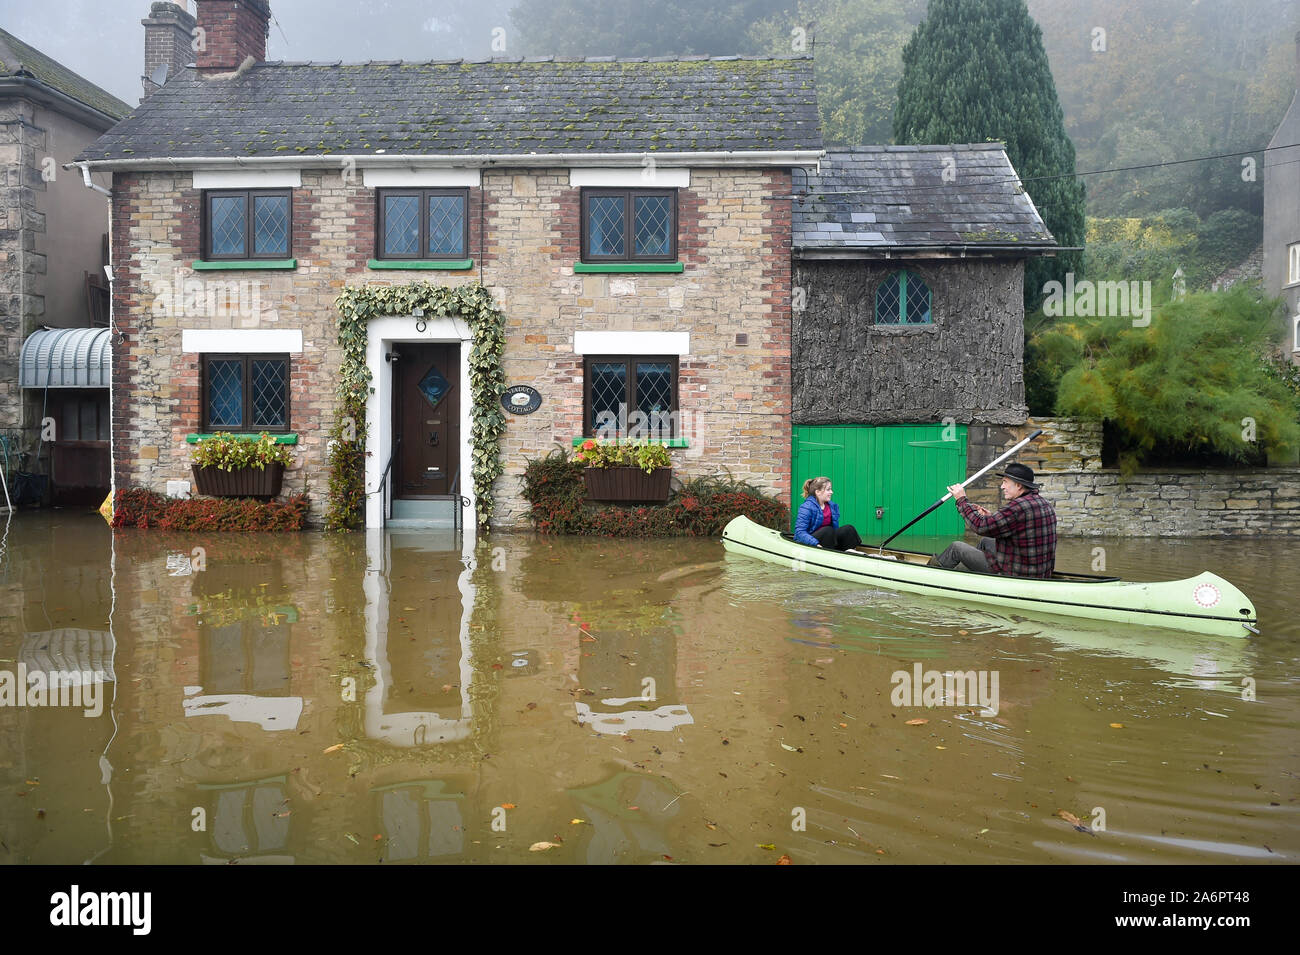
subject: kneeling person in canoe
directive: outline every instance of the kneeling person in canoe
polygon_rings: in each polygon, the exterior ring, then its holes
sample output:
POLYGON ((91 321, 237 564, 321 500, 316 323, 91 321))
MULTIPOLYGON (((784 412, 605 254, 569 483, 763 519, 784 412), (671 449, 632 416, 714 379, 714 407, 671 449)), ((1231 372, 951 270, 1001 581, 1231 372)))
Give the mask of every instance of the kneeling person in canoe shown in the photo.
POLYGON ((1053 574, 1056 542, 1056 517, 1053 506, 1039 494, 1040 487, 1034 481, 1034 472, 1026 465, 1013 463, 1002 472, 1001 491, 1007 502, 996 514, 969 501, 960 483, 948 488, 969 528, 982 536, 978 548, 958 540, 929 562, 931 566, 955 569, 959 564, 970 570, 1018 577, 1047 578, 1053 574))
POLYGON ((803 486, 804 500, 797 514, 794 533, 795 541, 810 546, 821 546, 843 551, 856 547, 861 543, 858 533, 852 525, 840 526, 838 506, 831 501, 832 485, 829 478, 823 476, 807 480, 803 486))

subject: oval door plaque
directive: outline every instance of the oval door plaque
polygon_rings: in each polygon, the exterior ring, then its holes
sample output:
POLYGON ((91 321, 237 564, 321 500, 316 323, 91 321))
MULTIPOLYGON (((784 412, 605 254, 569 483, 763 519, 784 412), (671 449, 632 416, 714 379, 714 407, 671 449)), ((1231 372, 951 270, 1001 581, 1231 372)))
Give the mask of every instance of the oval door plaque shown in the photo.
POLYGON ((506 411, 516 414, 524 415, 533 413, 539 408, 542 400, 540 393, 530 386, 519 385, 508 388, 501 396, 501 404, 506 411))

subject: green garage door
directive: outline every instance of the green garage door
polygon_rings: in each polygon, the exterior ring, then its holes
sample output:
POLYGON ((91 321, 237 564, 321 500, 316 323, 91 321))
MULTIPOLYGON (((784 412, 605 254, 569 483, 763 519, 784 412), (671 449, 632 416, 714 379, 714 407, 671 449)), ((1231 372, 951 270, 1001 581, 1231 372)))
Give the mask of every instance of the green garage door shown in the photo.
MULTIPOLYGON (((855 525, 866 543, 879 543, 945 494, 948 485, 965 480, 967 457, 967 426, 926 424, 879 426, 855 425, 797 425, 793 427, 792 523, 802 499, 803 481, 823 474, 831 479, 842 522, 855 525)), ((962 538, 965 525, 955 507, 947 503, 894 540, 896 544, 917 536, 962 538)))

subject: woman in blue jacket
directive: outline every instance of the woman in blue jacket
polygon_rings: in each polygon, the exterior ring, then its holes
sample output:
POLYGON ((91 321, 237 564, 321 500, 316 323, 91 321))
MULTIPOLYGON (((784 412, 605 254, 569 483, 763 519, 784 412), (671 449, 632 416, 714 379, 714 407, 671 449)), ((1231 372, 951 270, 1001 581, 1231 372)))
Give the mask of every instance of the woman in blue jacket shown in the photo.
POLYGON ((859 545, 862 541, 853 525, 840 526, 838 507, 831 501, 832 487, 830 479, 823 476, 807 480, 803 486, 804 500, 797 514, 794 533, 797 542, 810 546, 821 546, 844 551, 859 545))

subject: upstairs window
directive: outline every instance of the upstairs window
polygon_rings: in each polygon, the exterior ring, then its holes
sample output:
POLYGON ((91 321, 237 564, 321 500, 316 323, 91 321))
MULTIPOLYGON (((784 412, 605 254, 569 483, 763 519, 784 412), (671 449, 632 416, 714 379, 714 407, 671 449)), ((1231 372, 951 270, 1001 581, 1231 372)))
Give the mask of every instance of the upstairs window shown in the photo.
POLYGON ((285 259, 290 257, 291 219, 291 190, 209 190, 204 193, 203 258, 209 260, 285 259))
POLYGON ((877 289, 875 300, 875 323, 881 325, 927 325, 932 323, 931 293, 927 284, 916 274, 906 271, 898 271, 887 277, 877 289))
POLYGON ((379 191, 377 258, 392 260, 461 260, 468 257, 468 189, 388 189, 379 191))
POLYGON ((582 190, 582 258, 584 262, 675 262, 677 258, 677 192, 672 189, 638 190, 628 189, 588 188, 582 190))
POLYGON ((202 365, 202 429, 207 432, 226 431, 247 433, 268 432, 283 433, 288 431, 289 389, 289 360, 287 355, 204 355, 202 365))
POLYGON ((1288 246, 1288 259, 1289 259, 1287 284, 1295 284, 1300 283, 1300 243, 1295 243, 1288 246))

